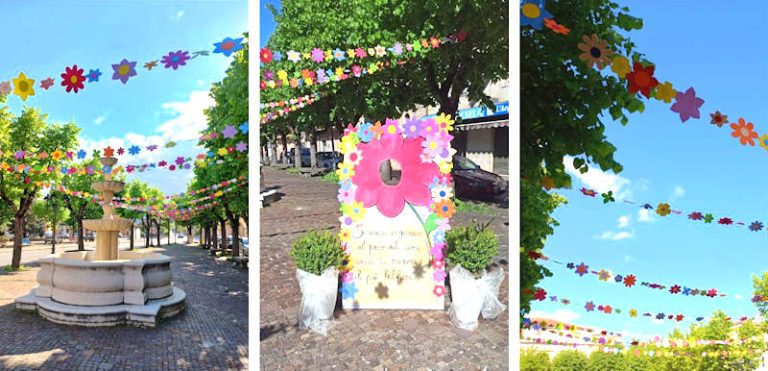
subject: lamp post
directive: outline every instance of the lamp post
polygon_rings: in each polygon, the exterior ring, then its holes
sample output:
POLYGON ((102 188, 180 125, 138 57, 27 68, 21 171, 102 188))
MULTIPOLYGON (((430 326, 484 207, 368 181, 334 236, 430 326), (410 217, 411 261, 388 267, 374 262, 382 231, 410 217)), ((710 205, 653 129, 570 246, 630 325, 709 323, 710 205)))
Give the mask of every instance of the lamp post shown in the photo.
POLYGON ((50 193, 44 197, 49 205, 49 208, 51 208, 53 213, 52 218, 52 247, 51 254, 55 254, 56 240, 57 208, 57 204, 55 201, 55 197, 53 193, 50 193))

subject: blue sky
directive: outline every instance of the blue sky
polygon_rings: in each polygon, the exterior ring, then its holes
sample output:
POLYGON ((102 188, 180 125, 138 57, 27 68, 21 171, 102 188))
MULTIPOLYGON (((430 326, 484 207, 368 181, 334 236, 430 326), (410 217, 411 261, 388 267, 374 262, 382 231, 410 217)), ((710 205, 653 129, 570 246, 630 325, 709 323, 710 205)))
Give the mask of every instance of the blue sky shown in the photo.
POLYGON ((259 21, 260 35, 260 46, 266 45, 271 35, 275 30, 277 25, 274 18, 272 14, 266 7, 267 4, 272 4, 279 12, 281 9, 281 5, 280 1, 274 0, 264 0, 260 2, 260 17, 259 21))
MULTIPOLYGON (((727 216, 749 223, 756 220, 768 223, 767 204, 760 175, 768 160, 768 153, 758 146, 743 146, 730 135, 731 128, 711 126, 709 113, 720 110, 734 123, 740 116, 755 124, 758 134, 768 133, 768 113, 763 108, 768 95, 764 91, 768 78, 762 66, 768 54, 768 41, 759 36, 768 33, 768 25, 765 21, 768 5, 756 1, 708 2, 705 7, 696 1, 652 2, 635 0, 618 2, 631 7, 631 14, 644 19, 644 29, 629 33, 637 48, 656 64, 656 77, 662 82, 670 80, 678 91, 694 86, 698 97, 705 99, 700 118, 682 123, 669 104, 654 100, 647 103, 645 113, 633 115, 625 128, 615 122, 607 125, 606 136, 618 149, 614 157, 625 167, 619 176, 592 171, 581 179, 574 177, 573 190, 562 192, 570 201, 553 214, 561 224, 546 244, 545 254, 565 262, 587 263, 591 270, 611 269, 616 273, 636 275, 639 280, 716 289, 730 293, 741 293, 745 298, 684 297, 642 287, 626 288, 620 285, 601 282, 593 275, 581 278, 563 267, 553 266, 554 276, 543 281, 541 286, 560 298, 566 297, 580 304, 566 306, 547 301, 534 303, 532 310, 553 314, 570 322, 634 334, 666 335, 676 326, 667 321, 659 324, 645 318, 629 318, 625 311, 633 307, 643 312, 708 316, 717 308, 734 317, 755 315, 757 311, 749 299, 752 291, 751 275, 768 270, 768 231, 750 232, 746 226, 729 227, 690 221, 684 216, 661 218, 653 212, 651 222, 640 221, 639 207, 618 203, 605 206, 601 201, 584 197, 577 190, 583 186, 611 189, 634 200, 653 203, 668 202, 677 210, 711 212, 716 216, 727 216), (584 311, 583 303, 589 300, 621 307, 626 313, 615 315, 584 311), (738 19, 738 27, 728 27, 728 20, 738 19)), ((690 321, 680 325, 687 330, 690 321)))
MULTIPOLYGON (((34 79, 36 95, 23 102, 14 94, 8 100, 13 112, 20 113, 22 104, 39 108, 54 122, 74 120, 81 129, 81 146, 90 147, 119 146, 127 143, 164 145, 168 140, 192 139, 206 124, 201 110, 213 102, 207 95, 211 83, 222 80, 231 59, 219 54, 196 58, 177 70, 165 69, 161 64, 150 72, 142 67, 144 63, 177 50, 214 50, 213 43, 228 37, 240 37, 247 28, 247 0, 191 1, 93 1, 79 0, 63 2, 48 0, 44 1, 3 1, 0 6, 4 21, 0 23, 0 34, 5 35, 3 56, 0 60, 0 81, 9 81, 21 72, 34 79), (60 83, 64 68, 75 64, 86 70, 98 68, 103 72, 98 83, 85 83, 85 89, 78 94, 66 93, 60 83), (126 85, 112 79, 112 66, 124 58, 137 61, 137 76, 130 79, 126 85), (54 78, 56 84, 47 91, 39 88, 39 82, 48 77, 54 78)), ((192 170, 181 171, 154 170, 141 174, 129 175, 128 180, 136 177, 160 188, 165 194, 183 192, 192 176, 192 170)), ((153 162, 178 156, 193 156, 202 151, 192 142, 181 143, 178 147, 137 156, 121 156, 121 164, 153 162)))

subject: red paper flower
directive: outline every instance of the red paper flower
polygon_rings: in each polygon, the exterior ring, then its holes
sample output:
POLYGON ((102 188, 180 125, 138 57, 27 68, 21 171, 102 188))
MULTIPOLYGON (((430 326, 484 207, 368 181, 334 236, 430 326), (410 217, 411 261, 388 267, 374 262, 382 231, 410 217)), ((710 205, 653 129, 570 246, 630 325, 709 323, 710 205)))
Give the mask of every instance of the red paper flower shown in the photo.
POLYGON ((670 293, 675 294, 679 293, 681 291, 681 287, 678 285, 673 285, 670 289, 670 293))
POLYGON ((688 215, 688 217, 689 219, 694 220, 700 220, 703 218, 703 214, 700 212, 693 212, 688 215))
POLYGON ((541 301, 545 300, 547 296, 547 292, 543 289, 539 288, 535 291, 534 296, 534 298, 537 300, 541 301))
POLYGON ((440 297, 444 295, 445 295, 446 291, 445 287, 442 285, 435 285, 433 292, 436 296, 440 297))
POLYGON ((707 291, 707 296, 709 297, 713 297, 717 296, 717 290, 715 289, 711 289, 707 291))
POLYGON ((357 167, 352 181, 358 187, 355 196, 356 200, 362 202, 366 208, 374 206, 385 216, 394 217, 401 213, 407 201, 411 205, 424 206, 429 205, 431 198, 431 193, 429 186, 434 178, 440 172, 435 162, 423 163, 420 157, 422 149, 419 139, 404 139, 400 136, 387 136, 375 141, 359 144, 358 148, 364 157, 357 167), (380 175, 380 167, 383 162, 390 159, 397 161, 401 167, 401 180, 395 185, 389 185, 384 183, 380 175))
POLYGON ((432 48, 435 48, 439 47, 440 43, 440 41, 436 36, 435 38, 434 36, 430 38, 429 42, 432 48))
POLYGON ((720 218, 718 221, 719 224, 726 225, 730 225, 734 222, 729 218, 725 217, 724 218, 720 218))
POLYGON ((65 67, 65 73, 61 74, 63 80, 61 84, 62 86, 66 87, 66 92, 74 91, 76 94, 80 89, 84 89, 83 83, 87 78, 83 75, 84 69, 78 69, 77 65, 73 65, 72 67, 65 67))
POLYGON ((675 318, 677 322, 681 322, 684 318, 684 315, 680 314, 678 314, 675 318))
POLYGON ((268 63, 272 62, 273 58, 273 54, 272 51, 267 48, 262 48, 260 52, 260 56, 261 62, 265 64, 268 63))
POLYGON ((629 82, 629 93, 637 93, 639 90, 646 98, 650 98, 650 94, 651 90, 658 85, 658 80, 653 76, 655 67, 651 65, 644 67, 636 61, 633 65, 633 71, 626 74, 626 78, 629 82))
POLYGON ((636 278, 634 275, 630 274, 624 278, 624 284, 626 287, 630 287, 634 286, 636 282, 636 278))
POLYGON ((613 308, 609 305, 607 305, 603 307, 603 310, 605 314, 611 314, 613 308))

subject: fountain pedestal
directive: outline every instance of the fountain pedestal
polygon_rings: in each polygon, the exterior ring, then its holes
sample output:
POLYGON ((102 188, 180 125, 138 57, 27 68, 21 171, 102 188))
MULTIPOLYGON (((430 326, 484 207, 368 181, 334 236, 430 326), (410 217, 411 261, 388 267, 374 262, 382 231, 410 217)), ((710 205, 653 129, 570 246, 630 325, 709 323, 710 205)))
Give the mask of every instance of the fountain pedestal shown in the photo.
MULTIPOLYGON (((115 215, 111 202, 114 194, 125 188, 123 182, 113 181, 111 174, 106 174, 103 181, 93 183, 92 187, 103 194, 102 208, 104 212, 102 219, 83 220, 83 227, 96 232, 96 250, 53 254, 40 260, 41 268, 37 276, 38 286, 28 294, 15 300, 17 309, 36 311, 43 317, 54 322, 87 326, 111 326, 125 323, 150 327, 154 327, 160 319, 172 316, 184 310, 186 295, 182 290, 173 286, 169 257, 156 253, 118 250, 118 233, 129 229, 131 222, 115 215)), ((117 160, 112 157, 101 158, 102 165, 113 167, 117 160)))

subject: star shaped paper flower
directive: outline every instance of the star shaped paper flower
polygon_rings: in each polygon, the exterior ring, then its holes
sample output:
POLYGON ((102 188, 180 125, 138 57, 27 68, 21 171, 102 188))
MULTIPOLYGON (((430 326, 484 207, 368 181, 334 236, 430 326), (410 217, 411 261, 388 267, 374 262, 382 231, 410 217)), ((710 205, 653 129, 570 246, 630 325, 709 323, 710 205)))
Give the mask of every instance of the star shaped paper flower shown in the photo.
POLYGON ((342 287, 340 290, 343 299, 353 299, 356 294, 359 290, 356 287, 354 282, 344 282, 343 284, 342 282, 342 287))
POLYGON ((238 38, 234 39, 227 37, 219 43, 214 43, 215 48, 212 53, 221 53, 225 55, 223 56, 229 57, 233 53, 244 48, 242 44, 243 38, 238 38))
POLYGON ((135 145, 130 147, 129 147, 128 151, 130 155, 135 155, 139 154, 141 148, 135 145))
POLYGON ((237 143, 236 147, 235 147, 238 152, 246 152, 248 147, 247 148, 247 144, 241 141, 237 143))
POLYGON ((104 156, 107 157, 113 157, 114 153, 114 149, 113 149, 109 146, 105 148, 104 149, 104 156))
POLYGON ((700 220, 704 217, 703 216, 701 212, 693 212, 688 215, 688 217, 689 219, 694 220, 700 220))
POLYGON ((137 75, 135 68, 137 61, 130 62, 124 58, 121 62, 117 64, 113 64, 112 67, 114 72, 112 78, 114 80, 120 80, 124 84, 126 84, 129 78, 137 75))
POLYGON ((728 123, 728 116, 723 114, 718 110, 714 113, 710 113, 711 119, 711 124, 715 125, 719 127, 722 127, 723 125, 728 123))
POLYGON ((301 53, 297 52, 293 50, 291 50, 287 52, 287 59, 291 62, 295 63, 301 60, 301 53))
POLYGON ((673 294, 677 294, 680 293, 681 289, 681 287, 680 286, 675 284, 670 288, 669 292, 673 294))
POLYGON ((541 288, 537 288, 534 294, 534 298, 537 300, 542 301, 546 299, 547 295, 547 291, 541 288))
POLYGON ((658 85, 658 80, 653 76, 655 69, 655 67, 651 65, 645 67, 638 62, 634 62, 633 67, 633 71, 626 74, 626 78, 629 82, 629 86, 628 88, 629 92, 633 94, 639 92, 647 98, 650 98, 651 90, 658 85))
POLYGON ((743 145, 747 145, 754 146, 754 138, 758 137, 757 133, 753 131, 754 127, 753 123, 749 122, 746 122, 744 118, 739 118, 738 123, 731 123, 730 126, 733 131, 730 135, 735 138, 739 138, 740 143, 743 145))
POLYGON ((247 134, 249 129, 249 125, 248 121, 245 121, 244 123, 239 126, 240 132, 244 134, 247 134))
POLYGON ((35 96, 34 85, 35 80, 27 78, 25 74, 22 71, 16 78, 12 79, 14 87, 13 93, 18 96, 24 101, 30 96, 35 96))
POLYGON ((723 217, 725 218, 720 218, 718 221, 719 224, 724 225, 729 225, 733 224, 733 220, 727 217, 723 217))
POLYGON ((654 96, 656 99, 666 102, 664 103, 669 103, 675 98, 677 93, 670 82, 668 81, 663 84, 659 84, 656 88, 654 96))
POLYGON ((704 222, 706 223, 710 223, 714 220, 714 216, 712 214, 708 213, 709 214, 704 215, 704 222))
POLYGON ((611 273, 603 269, 599 271, 598 274, 600 280, 605 281, 609 280, 611 277, 611 273))
POLYGON ((76 64, 71 67, 65 67, 65 72, 61 74, 62 80, 61 85, 66 88, 66 92, 70 92, 74 90, 74 93, 77 93, 79 89, 84 89, 83 81, 85 83, 86 78, 83 74, 85 69, 79 69, 76 64))
POLYGON ((227 139, 232 138, 234 137, 237 132, 237 131, 234 126, 230 125, 225 125, 225 127, 222 131, 223 137, 227 139))
POLYGON ((755 232, 759 231, 763 229, 763 225, 761 222, 757 221, 754 222, 749 225, 749 230, 751 231, 755 231, 755 232))
POLYGON ((629 61, 626 57, 619 55, 615 56, 611 65, 611 69, 620 79, 625 79, 627 74, 631 72, 631 68, 629 62, 629 61))
POLYGON ((86 156, 86 151, 85 151, 81 149, 77 153, 77 158, 80 159, 84 159, 86 156))
POLYGON ((162 57, 161 61, 164 65, 165 68, 171 68, 176 71, 180 66, 186 65, 186 61, 190 59, 188 55, 188 51, 179 50, 175 52, 171 52, 167 55, 162 57))
POLYGON ((582 262, 580 265, 576 266, 576 268, 575 273, 579 275, 580 276, 582 276, 588 273, 588 266, 586 265, 582 262))
POLYGON ((711 289, 706 292, 706 296, 710 297, 714 297, 717 296, 717 290, 715 289, 711 289))
POLYGON ((700 98, 696 97, 694 88, 690 87, 685 93, 677 92, 676 97, 676 102, 671 106, 671 111, 679 113, 682 122, 686 121, 690 118, 700 118, 699 108, 704 104, 704 100, 700 98))
POLYGON ((554 18, 552 14, 545 9, 544 8, 544 0, 524 0, 521 5, 520 22, 521 26, 530 26, 537 30, 541 30, 544 23, 544 19, 550 19, 554 18))
POLYGON ((41 88, 48 90, 54 84, 54 80, 52 78, 48 78, 42 81, 41 82, 41 88))
POLYGON ((379 45, 375 47, 375 55, 379 57, 384 57, 382 56, 386 55, 386 50, 383 46, 379 45))

